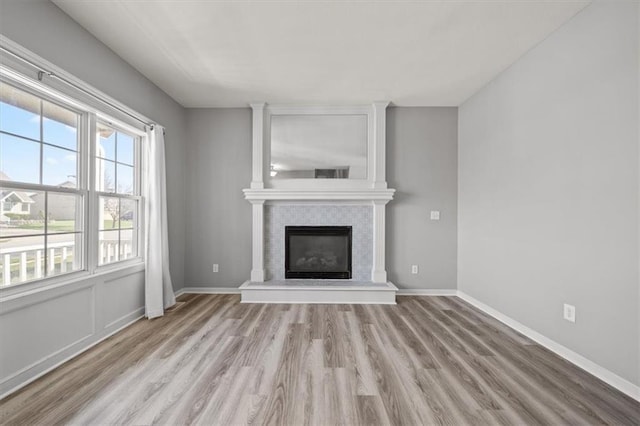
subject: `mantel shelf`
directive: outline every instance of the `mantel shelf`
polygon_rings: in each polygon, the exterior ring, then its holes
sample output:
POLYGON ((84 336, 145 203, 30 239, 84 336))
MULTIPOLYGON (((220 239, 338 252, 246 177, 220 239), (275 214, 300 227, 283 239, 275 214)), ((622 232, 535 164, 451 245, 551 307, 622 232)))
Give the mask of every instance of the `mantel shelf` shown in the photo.
POLYGON ((269 188, 267 189, 244 189, 245 200, 259 202, 268 201, 305 201, 374 201, 387 202, 393 199, 395 189, 366 189, 350 190, 346 189, 328 190, 303 190, 277 189, 269 188))

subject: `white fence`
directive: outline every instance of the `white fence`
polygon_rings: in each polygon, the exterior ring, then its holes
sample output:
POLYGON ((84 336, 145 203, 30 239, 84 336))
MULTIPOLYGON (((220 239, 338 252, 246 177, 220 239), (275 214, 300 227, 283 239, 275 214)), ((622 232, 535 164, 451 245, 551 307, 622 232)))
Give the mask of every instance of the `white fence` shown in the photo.
MULTIPOLYGON (((47 272, 44 271, 44 249, 42 245, 24 246, 0 249, 2 279, 0 286, 7 286, 17 283, 65 273, 80 269, 80 258, 74 256, 75 245, 72 241, 47 244, 48 255, 47 272)), ((105 264, 120 260, 131 258, 133 253, 131 242, 123 242, 121 248, 118 242, 100 241, 99 250, 99 264, 105 264)))

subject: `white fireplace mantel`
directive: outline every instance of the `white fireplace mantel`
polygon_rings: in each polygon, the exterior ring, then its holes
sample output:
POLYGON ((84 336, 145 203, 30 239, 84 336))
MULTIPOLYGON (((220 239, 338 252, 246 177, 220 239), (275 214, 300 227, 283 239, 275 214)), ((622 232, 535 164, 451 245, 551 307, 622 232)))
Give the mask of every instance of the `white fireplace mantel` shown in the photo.
MULTIPOLYGON (((264 255, 265 227, 265 204, 348 204, 371 205, 373 210, 373 263, 371 273, 371 284, 377 288, 382 284, 388 285, 383 291, 387 291, 396 287, 387 282, 387 273, 385 267, 385 246, 386 204, 392 200, 395 190, 387 188, 385 168, 386 164, 386 108, 389 102, 375 102, 369 106, 339 107, 286 107, 270 106, 264 103, 251 104, 253 112, 253 138, 252 179, 250 187, 243 190, 245 199, 252 204, 252 267, 250 281, 240 288, 246 290, 248 285, 257 286, 261 293, 265 291, 265 263, 264 255), (291 179, 286 182, 270 178, 269 169, 270 137, 269 133, 271 116, 277 114, 366 114, 368 118, 367 179, 291 179)), ((273 289, 281 289, 285 287, 273 285, 273 289)), ((359 303, 350 298, 348 303, 359 303)), ((282 299, 282 292, 276 298, 282 299)), ((396 300, 394 291, 392 300, 396 300)), ((369 300, 378 300, 374 296, 369 300)))
POLYGON ((373 189, 351 190, 346 189, 342 190, 302 190, 270 189, 244 189, 245 198, 252 204, 260 204, 264 202, 271 202, 286 201, 290 202, 301 201, 349 202, 366 204, 370 202, 374 202, 378 203, 391 201, 396 189, 373 189))

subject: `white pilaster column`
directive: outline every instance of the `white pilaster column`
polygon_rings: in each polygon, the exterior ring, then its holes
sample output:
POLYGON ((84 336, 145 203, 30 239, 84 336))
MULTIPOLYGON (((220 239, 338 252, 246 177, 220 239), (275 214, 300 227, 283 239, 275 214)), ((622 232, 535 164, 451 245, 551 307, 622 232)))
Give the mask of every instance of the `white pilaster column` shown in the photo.
POLYGON ((264 142, 264 115, 265 103, 252 103, 250 105, 252 109, 253 120, 252 131, 252 176, 251 189, 260 189, 264 188, 263 160, 264 142))
POLYGON ((374 123, 373 128, 375 143, 374 141, 375 150, 373 154, 374 156, 374 171, 373 175, 374 179, 374 189, 383 189, 387 188, 386 175, 386 109, 389 103, 388 101, 379 101, 373 103, 373 119, 374 123))
POLYGON ((252 259, 251 282, 264 282, 265 275, 264 266, 264 200, 252 200, 252 259))
POLYGON ((387 275, 385 263, 385 231, 386 223, 385 216, 386 212, 385 211, 388 200, 375 200, 373 203, 373 258, 372 281, 378 283, 387 283, 387 275))

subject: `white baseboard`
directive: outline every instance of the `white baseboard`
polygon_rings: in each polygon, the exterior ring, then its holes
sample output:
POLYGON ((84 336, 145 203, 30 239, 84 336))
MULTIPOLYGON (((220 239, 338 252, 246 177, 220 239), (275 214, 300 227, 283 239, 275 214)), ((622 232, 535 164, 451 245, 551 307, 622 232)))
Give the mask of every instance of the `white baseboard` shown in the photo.
POLYGON ((399 288, 397 292, 397 296, 457 296, 457 290, 453 289, 405 289, 399 288))
POLYGON ((240 294, 240 289, 232 287, 184 287, 175 293, 176 297, 182 294, 240 294))
POLYGON ((566 347, 552 340, 530 328, 507 316, 461 291, 457 290, 457 296, 460 298, 529 338, 598 378, 634 399, 640 401, 640 387, 634 384, 590 360, 566 347))

